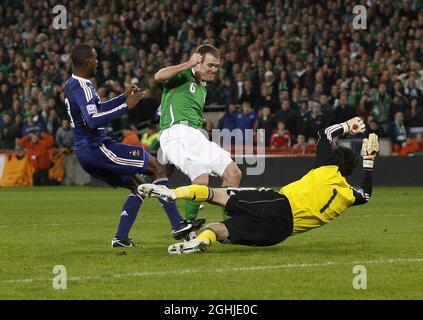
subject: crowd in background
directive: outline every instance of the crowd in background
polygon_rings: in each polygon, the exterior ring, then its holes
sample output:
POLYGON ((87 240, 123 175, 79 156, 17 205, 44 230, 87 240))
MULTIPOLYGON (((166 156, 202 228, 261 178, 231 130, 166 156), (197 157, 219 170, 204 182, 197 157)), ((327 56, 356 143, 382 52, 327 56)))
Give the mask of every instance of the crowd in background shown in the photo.
POLYGON ((330 1, 290 0, 283 1, 185 0, 60 1, 67 8, 67 30, 54 29, 52 23, 54 16, 52 10, 57 1, 29 0, 17 1, 5 0, 0 3, 0 139, 0 149, 13 149, 25 147, 22 141, 28 135, 37 135, 41 141, 44 133, 54 138, 52 146, 72 148, 72 136, 64 102, 64 82, 73 74, 69 52, 75 44, 88 43, 97 49, 99 63, 97 75, 93 82, 102 100, 114 97, 132 83, 149 90, 150 96, 124 117, 110 124, 110 130, 115 132, 125 128, 124 136, 128 136, 128 128, 153 117, 161 99, 161 89, 152 76, 160 68, 186 61, 197 45, 209 43, 217 47, 221 55, 221 68, 216 83, 208 84, 207 110, 224 110, 219 122, 206 121, 208 131, 214 127, 232 129, 265 129, 265 136, 255 137, 271 148, 291 149, 298 153, 313 152, 318 130, 330 124, 341 122, 358 115, 366 121, 369 131, 392 140, 392 153, 405 154, 421 150, 422 140, 418 133, 423 124, 423 2, 419 0, 389 1, 367 1, 367 30, 353 29, 353 1, 334 0, 330 1))

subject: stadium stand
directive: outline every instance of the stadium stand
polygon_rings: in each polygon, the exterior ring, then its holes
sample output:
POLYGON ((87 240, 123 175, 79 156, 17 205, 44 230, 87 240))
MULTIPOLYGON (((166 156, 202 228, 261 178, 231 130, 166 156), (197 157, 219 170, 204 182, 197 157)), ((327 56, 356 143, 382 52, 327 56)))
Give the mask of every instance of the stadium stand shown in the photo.
MULTIPOLYGON (((324 1, 290 0, 283 1, 187 0, 61 1, 67 9, 67 29, 57 30, 52 27, 52 8, 55 2, 48 5, 46 1, 21 1, 5 0, 0 3, 0 129, 0 149, 21 151, 18 141, 34 126, 54 137, 67 116, 63 100, 63 83, 72 73, 69 52, 74 45, 87 42, 97 48, 100 63, 95 84, 102 99, 114 97, 131 83, 150 90, 150 97, 141 102, 142 106, 129 112, 128 116, 110 124, 110 132, 120 139, 124 126, 133 125, 140 129, 139 136, 146 130, 150 119, 154 119, 162 91, 151 76, 160 68, 187 60, 194 47, 204 43, 214 44, 221 52, 221 69, 218 81, 209 85, 205 109, 214 121, 205 121, 209 131, 212 127, 251 128, 240 106, 247 101, 251 107, 251 118, 257 119, 251 127, 266 130, 263 140, 268 147, 274 135, 274 148, 269 151, 274 154, 278 150, 299 155, 308 153, 307 145, 321 128, 357 115, 364 118, 370 130, 391 141, 389 153, 403 155, 422 151, 423 105, 423 2, 419 0, 393 1, 373 1, 367 8, 367 30, 357 30, 352 27, 353 3, 338 0, 324 1), (278 122, 282 122, 291 137, 282 139, 278 133, 278 122), (291 148, 300 142, 302 152, 291 148)), ((55 148, 61 144, 55 140, 55 148)))

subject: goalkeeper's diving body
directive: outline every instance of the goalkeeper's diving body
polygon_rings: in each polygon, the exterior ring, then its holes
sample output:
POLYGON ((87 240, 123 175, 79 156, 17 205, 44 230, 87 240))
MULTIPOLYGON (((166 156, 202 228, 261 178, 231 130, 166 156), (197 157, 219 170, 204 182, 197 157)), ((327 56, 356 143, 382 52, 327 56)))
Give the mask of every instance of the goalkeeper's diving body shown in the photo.
POLYGON ((224 207, 226 212, 231 218, 223 222, 211 223, 201 230, 195 239, 171 245, 168 251, 172 254, 191 253, 204 251, 215 242, 229 243, 253 246, 269 246, 278 244, 290 236, 310 230, 330 222, 350 207, 367 203, 372 193, 372 174, 374 159, 379 149, 378 138, 375 134, 370 134, 368 139, 363 139, 361 154, 363 158, 363 179, 360 189, 355 189, 346 182, 346 177, 352 174, 358 163, 358 156, 349 149, 342 146, 332 149, 332 139, 343 134, 356 134, 365 132, 365 126, 362 120, 357 117, 342 123, 333 125, 319 131, 319 138, 316 150, 315 167, 299 180, 282 187, 278 192, 268 188, 209 188, 205 186, 193 185, 170 189, 161 186, 145 184, 139 187, 139 191, 146 196, 162 198, 167 201, 174 201, 178 199, 187 199, 199 202, 204 201, 224 207))

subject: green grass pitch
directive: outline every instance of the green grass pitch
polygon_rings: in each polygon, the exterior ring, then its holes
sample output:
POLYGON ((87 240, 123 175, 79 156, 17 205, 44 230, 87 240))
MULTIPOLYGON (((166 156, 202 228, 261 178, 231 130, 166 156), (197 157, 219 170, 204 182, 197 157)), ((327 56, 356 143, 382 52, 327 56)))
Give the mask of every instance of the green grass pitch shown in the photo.
MULTIPOLYGON (((141 247, 123 250, 110 248, 110 240, 114 235, 122 205, 128 194, 125 190, 83 187, 45 187, 47 188, 0 189, 0 299, 299 299, 423 299, 423 188, 377 187, 369 204, 352 208, 333 222, 321 228, 293 237, 274 247, 260 248, 216 244, 203 254, 168 256, 167 247, 173 242, 168 221, 157 200, 149 199, 144 203, 132 231, 132 237, 141 247), (54 290, 53 285, 54 265, 65 265, 68 277, 66 290, 54 290), (367 277, 367 289, 353 289, 353 268, 357 265, 365 265, 367 277)), ((211 221, 220 220, 221 209, 207 204, 201 214, 211 221)))

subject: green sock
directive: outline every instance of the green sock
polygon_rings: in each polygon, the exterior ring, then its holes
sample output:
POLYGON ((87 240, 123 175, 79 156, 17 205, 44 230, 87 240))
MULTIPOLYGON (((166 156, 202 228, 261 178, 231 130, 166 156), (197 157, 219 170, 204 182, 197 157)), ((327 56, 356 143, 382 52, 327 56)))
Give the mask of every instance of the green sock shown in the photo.
MULTIPOLYGON (((224 221, 225 221, 229 219, 230 219, 230 215, 229 217, 226 213, 225 215, 225 207, 221 207, 222 211, 223 222, 224 221)), ((227 185, 222 185, 222 188, 232 187, 231 186, 227 185)))
POLYGON ((201 203, 190 201, 187 200, 186 202, 185 209, 185 218, 188 220, 192 220, 196 218, 198 213, 199 209, 201 203))

